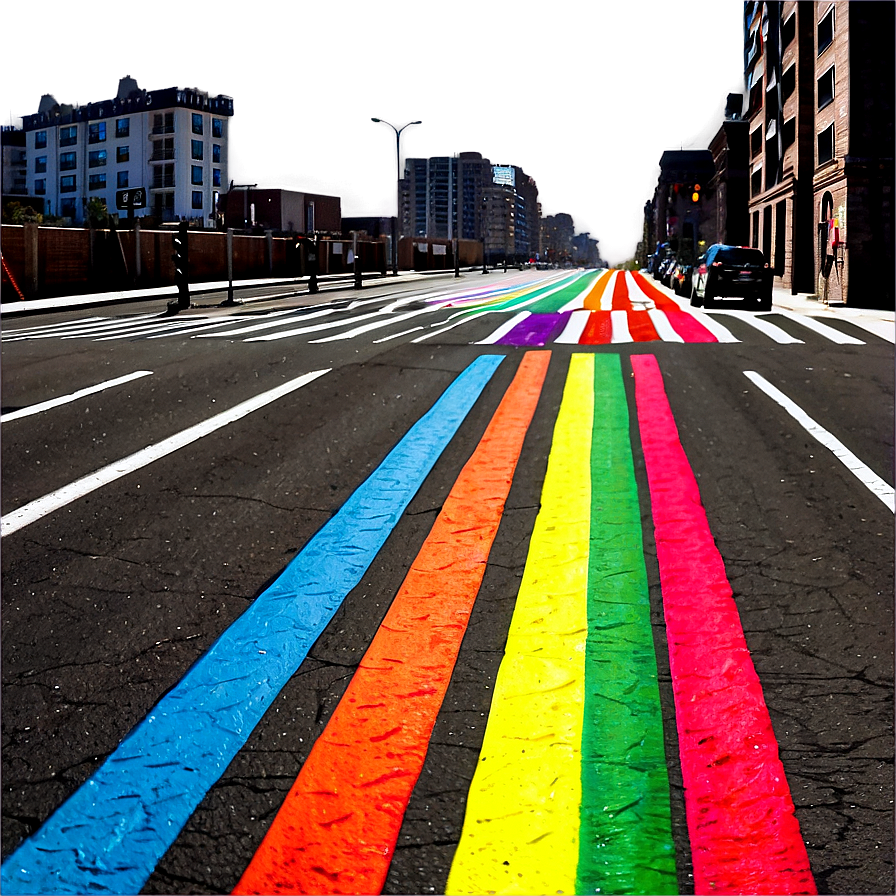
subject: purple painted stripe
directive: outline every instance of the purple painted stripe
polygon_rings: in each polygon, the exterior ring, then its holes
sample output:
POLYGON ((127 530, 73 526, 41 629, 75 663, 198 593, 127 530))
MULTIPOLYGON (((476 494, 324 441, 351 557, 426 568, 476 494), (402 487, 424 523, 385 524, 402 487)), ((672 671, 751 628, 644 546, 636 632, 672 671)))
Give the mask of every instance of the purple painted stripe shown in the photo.
POLYGON ((562 332, 571 316, 571 312, 555 313, 532 314, 502 337, 497 344, 519 346, 543 346, 554 339, 562 332))

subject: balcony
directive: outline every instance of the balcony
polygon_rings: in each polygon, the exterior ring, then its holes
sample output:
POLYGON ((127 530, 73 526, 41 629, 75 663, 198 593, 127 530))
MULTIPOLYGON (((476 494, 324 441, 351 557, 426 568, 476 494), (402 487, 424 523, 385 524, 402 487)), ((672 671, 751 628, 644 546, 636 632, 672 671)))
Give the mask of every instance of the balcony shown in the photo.
POLYGON ((149 161, 154 162, 174 161, 176 158, 176 150, 172 148, 167 148, 155 147, 151 155, 149 161))

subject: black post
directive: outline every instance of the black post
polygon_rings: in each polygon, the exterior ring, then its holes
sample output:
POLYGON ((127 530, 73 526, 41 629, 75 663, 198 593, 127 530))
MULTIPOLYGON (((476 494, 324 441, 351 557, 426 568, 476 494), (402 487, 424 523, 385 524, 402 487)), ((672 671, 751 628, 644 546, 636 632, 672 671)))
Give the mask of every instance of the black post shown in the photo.
POLYGON ((358 251, 358 236, 357 232, 353 232, 353 264, 354 286, 355 289, 362 289, 362 271, 358 251))
POLYGON ((189 282, 188 275, 188 225, 186 221, 180 221, 177 232, 173 239, 174 247, 175 281, 178 291, 177 301, 168 303, 168 313, 176 313, 180 310, 190 308, 189 282))
POLYGON ((308 290, 310 294, 316 294, 320 291, 317 282, 318 258, 318 237, 316 233, 312 239, 307 257, 309 268, 309 288, 308 290))

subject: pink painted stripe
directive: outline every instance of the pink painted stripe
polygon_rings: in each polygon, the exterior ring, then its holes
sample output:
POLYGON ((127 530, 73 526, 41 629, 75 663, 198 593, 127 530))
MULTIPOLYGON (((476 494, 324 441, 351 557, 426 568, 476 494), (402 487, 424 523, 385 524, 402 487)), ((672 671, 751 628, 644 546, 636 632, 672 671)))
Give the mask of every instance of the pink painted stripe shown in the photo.
POLYGON ((718 339, 691 314, 682 310, 666 309, 665 313, 668 320, 673 329, 681 336, 686 343, 703 343, 718 342, 718 339))
POLYGON ((753 665, 725 569, 708 524, 694 475, 681 444, 655 356, 632 354, 638 419, 651 497, 672 677, 696 894, 813 894, 817 892, 758 676, 753 665))

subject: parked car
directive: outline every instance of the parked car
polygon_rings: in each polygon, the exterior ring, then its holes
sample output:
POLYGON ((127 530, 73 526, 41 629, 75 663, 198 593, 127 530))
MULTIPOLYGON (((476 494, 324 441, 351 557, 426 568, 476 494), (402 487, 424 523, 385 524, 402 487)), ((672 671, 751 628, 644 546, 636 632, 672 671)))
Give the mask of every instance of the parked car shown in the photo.
POLYGON ((711 307, 717 299, 735 297, 754 304, 760 310, 770 310, 772 306, 773 273, 762 252, 756 248, 718 244, 713 244, 694 266, 691 277, 690 304, 695 307, 711 307))

